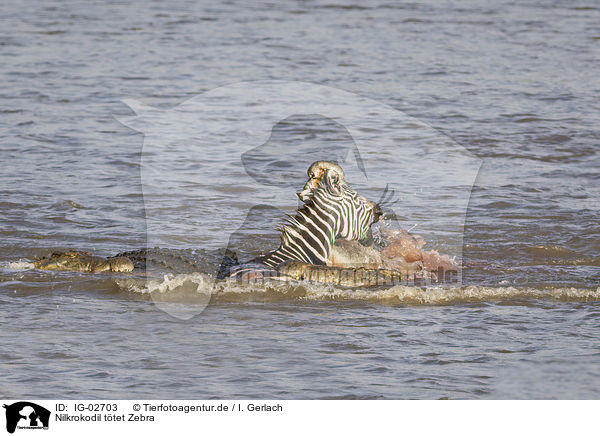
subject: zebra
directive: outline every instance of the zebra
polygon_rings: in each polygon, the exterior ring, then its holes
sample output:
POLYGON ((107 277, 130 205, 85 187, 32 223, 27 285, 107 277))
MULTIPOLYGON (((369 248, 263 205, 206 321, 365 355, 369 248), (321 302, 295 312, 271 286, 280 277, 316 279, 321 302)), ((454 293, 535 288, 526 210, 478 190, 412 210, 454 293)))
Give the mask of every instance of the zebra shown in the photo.
POLYGON ((317 161, 310 166, 307 172, 309 179, 302 191, 296 194, 304 204, 292 215, 288 216, 287 222, 280 227, 281 235, 280 247, 232 270, 230 277, 242 278, 246 273, 258 273, 269 276, 285 263, 290 261, 319 266, 326 266, 336 239, 357 241, 366 246, 372 245, 373 241, 371 226, 379 220, 383 213, 379 205, 354 191, 346 182, 344 171, 337 163, 328 161, 317 161))

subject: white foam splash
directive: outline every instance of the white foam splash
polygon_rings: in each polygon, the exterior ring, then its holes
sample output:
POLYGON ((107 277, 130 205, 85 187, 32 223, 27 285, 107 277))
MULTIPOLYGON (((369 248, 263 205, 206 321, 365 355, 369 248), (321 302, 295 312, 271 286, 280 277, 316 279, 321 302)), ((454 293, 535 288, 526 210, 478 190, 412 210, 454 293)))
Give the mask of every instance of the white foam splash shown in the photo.
POLYGON ((216 281, 209 275, 200 273, 193 274, 167 275, 160 279, 145 280, 141 279, 117 279, 117 283, 123 290, 143 294, 162 294, 161 299, 181 300, 183 296, 190 297, 194 295, 208 297, 215 301, 238 301, 252 299, 277 301, 281 299, 326 301, 330 300, 364 301, 384 304, 405 305, 445 305, 471 302, 526 299, 572 301, 600 301, 600 287, 596 289, 570 288, 546 288, 491 286, 416 286, 400 285, 387 288, 347 288, 335 285, 309 282, 277 281, 242 283, 234 280, 216 281))
POLYGON ((124 289, 129 291, 142 294, 175 292, 184 288, 190 288, 186 285, 192 284, 192 288, 197 292, 207 293, 211 289, 207 282, 214 282, 208 275, 200 273, 194 273, 192 274, 181 274, 177 275, 169 274, 164 275, 161 279, 150 279, 146 280, 142 279, 116 279, 118 285, 124 289))
POLYGON ((594 290, 571 288, 553 288, 548 290, 531 288, 475 286, 453 287, 427 287, 395 286, 390 288, 373 291, 337 288, 323 292, 317 289, 313 289, 313 298, 318 299, 328 298, 333 299, 362 300, 382 303, 428 305, 453 304, 469 302, 524 299, 552 299, 556 300, 595 301, 600 300, 600 288, 594 290))
POLYGON ((34 265, 33 262, 28 261, 24 260, 18 260, 20 261, 9 262, 5 264, 6 267, 10 269, 21 270, 30 269, 34 269, 34 265))

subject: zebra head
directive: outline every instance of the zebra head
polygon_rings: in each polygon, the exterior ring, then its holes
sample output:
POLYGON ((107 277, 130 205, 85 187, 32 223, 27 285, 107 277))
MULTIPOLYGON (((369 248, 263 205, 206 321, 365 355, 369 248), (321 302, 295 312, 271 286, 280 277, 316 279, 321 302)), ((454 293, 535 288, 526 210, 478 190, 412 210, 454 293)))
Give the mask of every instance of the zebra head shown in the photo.
POLYGON ((309 179, 301 192, 297 194, 307 207, 322 211, 325 215, 330 217, 329 222, 332 227, 334 238, 359 241, 366 245, 370 245, 372 241, 371 225, 378 221, 382 214, 381 209, 378 204, 365 198, 352 189, 345 180, 345 173, 337 163, 326 161, 317 161, 310 166, 307 172, 309 179))

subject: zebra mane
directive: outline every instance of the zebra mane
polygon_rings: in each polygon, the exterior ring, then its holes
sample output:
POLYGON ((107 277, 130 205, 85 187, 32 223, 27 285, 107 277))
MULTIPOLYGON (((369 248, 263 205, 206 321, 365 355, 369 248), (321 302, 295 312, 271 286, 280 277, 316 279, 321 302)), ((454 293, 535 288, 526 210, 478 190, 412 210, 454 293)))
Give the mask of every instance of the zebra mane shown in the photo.
POLYGON ((303 206, 296 210, 295 214, 287 214, 283 224, 279 226, 280 233, 281 231, 280 240, 282 245, 288 245, 293 243, 291 239, 292 237, 301 238, 300 234, 299 229, 302 225, 298 219, 304 215, 310 215, 308 212, 308 205, 314 201, 310 200, 308 204, 301 205, 303 206))

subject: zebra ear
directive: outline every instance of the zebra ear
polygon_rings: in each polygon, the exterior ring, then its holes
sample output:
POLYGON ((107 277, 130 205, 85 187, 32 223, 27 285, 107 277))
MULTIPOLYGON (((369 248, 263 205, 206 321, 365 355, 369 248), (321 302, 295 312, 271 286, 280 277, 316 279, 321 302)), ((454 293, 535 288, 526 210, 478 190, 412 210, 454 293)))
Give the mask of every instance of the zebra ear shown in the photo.
POLYGON ((343 191, 342 190, 342 180, 339 174, 335 171, 328 170, 327 173, 327 178, 328 184, 331 189, 332 193, 336 195, 341 196, 343 191))

